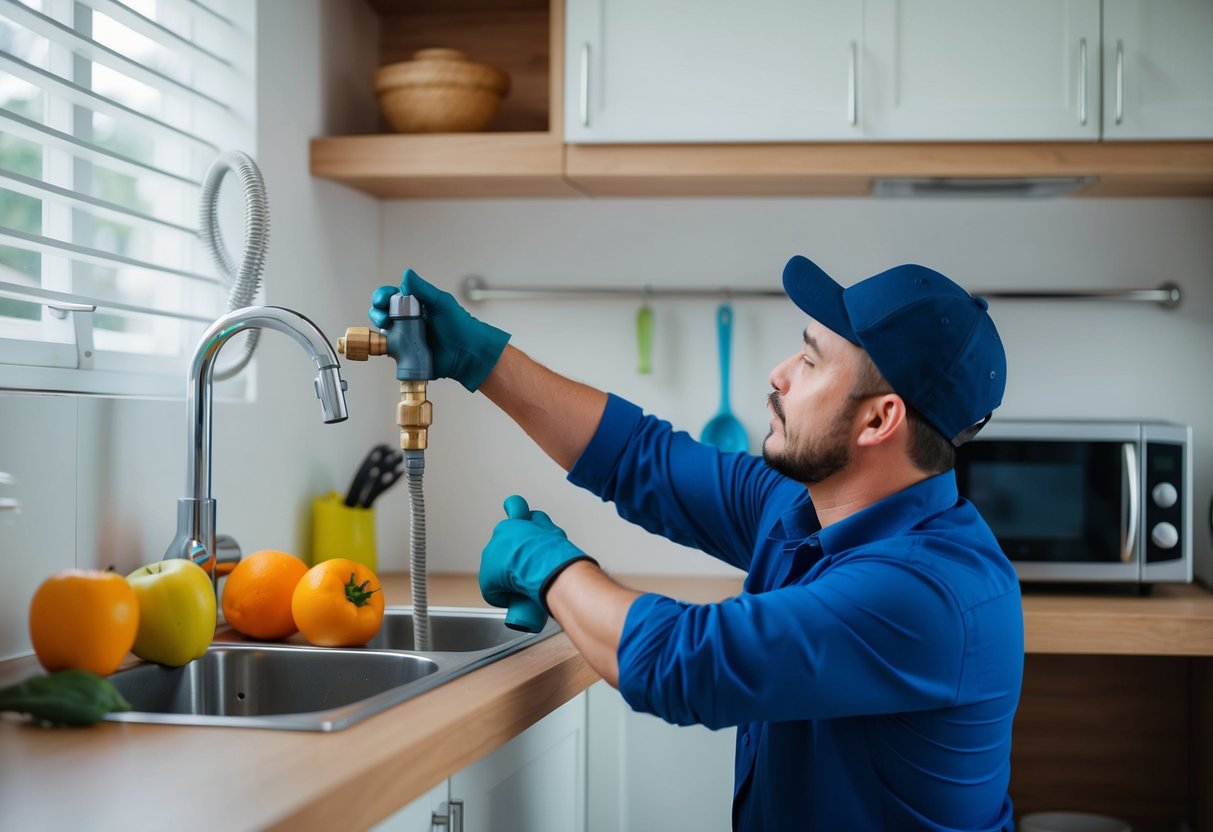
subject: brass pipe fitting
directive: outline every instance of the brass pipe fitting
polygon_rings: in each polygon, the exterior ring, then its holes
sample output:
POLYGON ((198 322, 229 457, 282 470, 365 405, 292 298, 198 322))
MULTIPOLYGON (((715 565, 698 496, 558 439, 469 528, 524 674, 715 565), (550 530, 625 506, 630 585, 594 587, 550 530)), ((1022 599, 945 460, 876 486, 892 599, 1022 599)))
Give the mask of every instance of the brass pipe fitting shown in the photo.
POLYGON ((348 327, 344 337, 339 337, 337 343, 337 351, 351 360, 358 361, 365 361, 370 356, 387 355, 387 340, 385 336, 366 327, 348 327))
POLYGON ((397 406, 397 423, 400 429, 400 449, 405 450, 426 450, 428 443, 428 428, 432 423, 432 403, 426 399, 427 391, 427 381, 405 381, 400 383, 400 400, 397 406))

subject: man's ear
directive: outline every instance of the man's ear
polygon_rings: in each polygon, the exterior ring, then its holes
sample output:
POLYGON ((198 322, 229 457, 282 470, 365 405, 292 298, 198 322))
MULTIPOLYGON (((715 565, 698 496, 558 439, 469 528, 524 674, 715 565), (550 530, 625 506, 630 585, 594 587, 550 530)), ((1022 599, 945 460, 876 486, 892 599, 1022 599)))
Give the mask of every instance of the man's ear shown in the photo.
POLYGON ((907 422, 907 414, 906 405, 900 396, 894 393, 889 393, 871 397, 865 401, 858 411, 861 429, 856 442, 861 446, 877 446, 889 441, 896 435, 900 427, 907 422))

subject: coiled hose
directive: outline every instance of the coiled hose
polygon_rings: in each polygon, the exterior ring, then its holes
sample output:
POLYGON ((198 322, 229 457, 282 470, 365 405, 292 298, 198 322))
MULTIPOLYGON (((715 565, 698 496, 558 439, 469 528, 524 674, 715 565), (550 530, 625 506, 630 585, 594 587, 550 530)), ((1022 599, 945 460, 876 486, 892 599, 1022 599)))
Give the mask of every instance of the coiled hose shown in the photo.
POLYGON ((405 475, 410 501, 410 579, 412 595, 414 650, 427 651, 431 649, 431 641, 428 612, 426 558, 426 525, 424 499, 422 485, 424 470, 424 450, 405 450, 405 475))
MULTIPOLYGON (((230 285, 227 312, 253 305, 259 289, 268 245, 269 227, 268 202, 263 178, 253 159, 242 151, 228 151, 220 155, 208 169, 201 189, 199 235, 221 276, 230 285), (223 179, 230 171, 237 175, 244 193, 245 213, 245 243, 241 262, 238 269, 227 252, 219 227, 218 214, 218 192, 223 179)), ((241 353, 231 365, 214 368, 215 381, 233 377, 247 366, 258 343, 260 329, 247 331, 241 353)))

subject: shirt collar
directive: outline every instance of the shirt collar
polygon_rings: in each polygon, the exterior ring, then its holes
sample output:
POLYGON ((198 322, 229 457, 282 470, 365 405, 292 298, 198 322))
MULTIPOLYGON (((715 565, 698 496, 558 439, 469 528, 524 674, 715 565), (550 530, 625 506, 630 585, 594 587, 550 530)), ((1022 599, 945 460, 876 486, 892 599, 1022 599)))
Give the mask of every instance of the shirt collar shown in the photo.
POLYGON ((797 543, 815 534, 821 530, 821 526, 806 488, 796 500, 792 507, 781 514, 773 528, 770 537, 774 539, 797 543))
POLYGON ((836 553, 882 539, 887 539, 918 525, 923 521, 956 504, 958 495, 954 471, 950 470, 911 485, 820 531, 819 540, 825 554, 836 553))

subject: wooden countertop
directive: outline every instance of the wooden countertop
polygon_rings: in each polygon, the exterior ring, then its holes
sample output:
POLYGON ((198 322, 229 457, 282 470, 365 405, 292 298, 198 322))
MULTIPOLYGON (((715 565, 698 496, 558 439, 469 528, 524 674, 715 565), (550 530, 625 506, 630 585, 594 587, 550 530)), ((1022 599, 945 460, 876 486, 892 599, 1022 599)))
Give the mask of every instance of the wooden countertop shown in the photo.
MULTIPOLYGON (((85 730, 44 730, 7 715, 0 719, 0 826, 13 829, 60 828, 117 829, 264 829, 321 830, 365 827, 384 818, 453 773, 481 758, 595 682, 597 678, 562 632, 526 650, 457 679, 342 731, 327 733, 106 723, 85 730)), ((1159 586, 1151 597, 1047 591, 1024 593, 1027 652, 1213 656, 1213 594, 1197 586, 1159 586)), ((631 586, 696 602, 713 602, 739 592, 740 578, 650 577, 622 578, 631 586)), ((429 592, 433 606, 484 606, 472 575, 433 575, 429 592)), ((407 575, 384 576, 388 604, 408 604, 407 575)), ((36 672, 31 659, 8 663, 8 676, 16 666, 36 672)))

